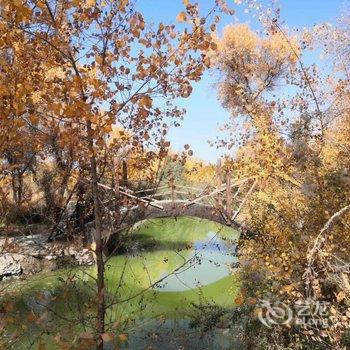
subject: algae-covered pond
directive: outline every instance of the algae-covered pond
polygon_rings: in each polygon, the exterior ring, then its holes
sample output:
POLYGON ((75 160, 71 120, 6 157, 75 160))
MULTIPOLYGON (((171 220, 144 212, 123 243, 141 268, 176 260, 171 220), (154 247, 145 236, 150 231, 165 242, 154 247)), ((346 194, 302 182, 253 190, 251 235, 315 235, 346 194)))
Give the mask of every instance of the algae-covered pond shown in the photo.
MULTIPOLYGON (((192 349, 194 341, 197 348, 221 349, 226 341, 213 334, 211 338, 201 337, 189 326, 191 318, 200 305, 218 305, 224 307, 232 307, 238 287, 234 272, 235 254, 238 232, 210 221, 186 217, 150 220, 139 223, 128 234, 127 244, 123 251, 110 258, 106 263, 107 299, 108 310, 106 320, 109 341, 106 348, 143 349, 150 345, 154 349, 178 349, 180 345, 185 349, 192 349)), ((3 308, 2 317, 4 323, 1 331, 3 345, 13 349, 62 349, 89 349, 95 321, 96 307, 95 282, 96 268, 83 269, 76 268, 38 275, 25 281, 12 282, 2 298, 3 308)))

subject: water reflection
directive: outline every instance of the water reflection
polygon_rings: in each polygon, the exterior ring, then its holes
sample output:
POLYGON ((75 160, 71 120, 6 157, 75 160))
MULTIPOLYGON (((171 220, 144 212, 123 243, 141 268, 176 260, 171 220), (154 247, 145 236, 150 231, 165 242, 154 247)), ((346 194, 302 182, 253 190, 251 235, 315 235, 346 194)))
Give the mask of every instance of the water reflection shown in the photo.
POLYGON ((210 231, 205 239, 193 242, 191 251, 185 255, 183 253, 183 262, 172 274, 172 271, 164 271, 159 277, 162 282, 157 285, 155 289, 165 292, 170 291, 184 291, 207 285, 217 281, 229 275, 236 260, 235 254, 236 250, 236 242, 231 240, 225 240, 219 237, 217 233, 210 231))
MULTIPOLYGON (((212 350, 237 350, 242 348, 236 335, 225 330, 211 330, 204 333, 191 327, 190 320, 181 319, 175 320, 165 319, 162 321, 153 320, 136 323, 132 333, 134 335, 120 348, 124 349, 145 350, 143 349, 163 350, 177 350, 181 349, 212 350)), ((111 347, 107 350, 115 349, 111 347)))

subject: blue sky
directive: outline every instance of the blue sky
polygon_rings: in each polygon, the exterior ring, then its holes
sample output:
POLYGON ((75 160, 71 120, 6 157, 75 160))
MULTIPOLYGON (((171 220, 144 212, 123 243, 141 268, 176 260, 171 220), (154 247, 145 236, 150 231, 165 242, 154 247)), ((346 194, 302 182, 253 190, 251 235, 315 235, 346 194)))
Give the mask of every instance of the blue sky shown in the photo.
MULTIPOLYGON (((196 156, 207 161, 214 162, 226 150, 213 148, 208 144, 208 140, 215 140, 216 136, 220 133, 219 126, 224 124, 228 120, 229 115, 221 106, 217 100, 217 96, 214 85, 216 80, 214 74, 207 73, 203 79, 198 83, 194 85, 193 93, 188 99, 179 101, 179 105, 183 106, 187 111, 186 115, 180 126, 171 130, 169 136, 173 149, 178 150, 183 150, 183 145, 190 144, 196 156)), ((281 10, 281 17, 290 28, 297 27, 297 28, 310 27, 318 23, 325 22, 336 23, 341 14, 344 9, 349 8, 350 0, 280 0, 278 3, 281 10)), ((183 9, 182 0, 137 0, 138 6, 148 20, 155 23, 162 21, 167 23, 172 22, 176 22, 175 18, 179 12, 183 9)), ((253 27, 257 26, 256 19, 252 18, 251 14, 245 14, 243 5, 235 5, 233 0, 228 0, 228 2, 236 11, 235 18, 229 17, 222 17, 221 28, 235 21, 246 22, 250 23, 253 27)), ((196 0, 198 1, 204 15, 212 6, 214 0, 196 0)), ((269 1, 262 0, 263 5, 268 6, 269 1)))

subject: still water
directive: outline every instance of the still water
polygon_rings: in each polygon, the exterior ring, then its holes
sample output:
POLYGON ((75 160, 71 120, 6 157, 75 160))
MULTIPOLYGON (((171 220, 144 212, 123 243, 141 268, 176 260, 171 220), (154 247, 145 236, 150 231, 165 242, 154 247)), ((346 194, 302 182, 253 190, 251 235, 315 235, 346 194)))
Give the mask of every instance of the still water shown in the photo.
POLYGON ((162 292, 169 291, 185 291, 191 289, 200 288, 215 282, 229 275, 232 270, 236 260, 235 255, 236 244, 229 240, 224 241, 216 232, 210 230, 204 239, 192 242, 192 248, 183 264, 177 267, 176 272, 172 273, 166 270, 159 276, 160 283, 156 284, 156 289, 162 292))
MULTIPOLYGON (((218 349, 233 348, 232 341, 218 333, 201 335, 189 326, 195 310, 193 306, 201 304, 231 307, 238 290, 238 284, 234 274, 236 244, 239 237, 238 232, 210 221, 184 217, 145 221, 136 225, 126 236, 129 241, 124 252, 112 257, 106 265, 106 292, 111 305, 107 313, 107 319, 117 342, 106 345, 106 349, 115 349, 116 344, 119 348, 130 349, 143 349, 150 345, 154 349, 193 349, 194 343, 197 349, 218 349), (127 339, 120 344, 120 334, 127 334, 127 339)), ((10 295, 6 295, 6 302, 11 302, 10 325, 4 329, 2 336, 5 341, 9 339, 9 349, 36 349, 44 343, 47 349, 57 349, 57 338, 74 346, 81 343, 80 334, 90 333, 96 311, 93 277, 96 273, 96 267, 86 269, 72 269, 36 276, 26 281, 13 282, 14 286, 10 295)))

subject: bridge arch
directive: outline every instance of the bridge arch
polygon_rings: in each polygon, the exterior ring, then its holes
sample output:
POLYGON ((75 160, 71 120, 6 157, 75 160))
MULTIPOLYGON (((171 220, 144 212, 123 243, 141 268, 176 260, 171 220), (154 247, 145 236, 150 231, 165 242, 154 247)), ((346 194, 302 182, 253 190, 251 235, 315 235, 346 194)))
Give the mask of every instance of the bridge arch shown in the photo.
MULTIPOLYGON (((130 228, 139 222, 156 218, 193 217, 209 220, 223 225, 230 226, 238 231, 250 234, 250 231, 238 217, 240 211, 246 200, 256 185, 256 179, 252 184, 235 212, 232 212, 232 201, 236 198, 242 187, 250 178, 238 180, 232 184, 228 173, 226 183, 213 189, 207 186, 205 190, 195 189, 200 193, 194 196, 188 191, 190 199, 184 200, 174 199, 177 193, 183 194, 188 192, 181 191, 176 191, 174 186, 171 186, 171 200, 157 200, 155 194, 147 196, 140 196, 139 191, 133 191, 120 187, 116 190, 104 184, 98 183, 99 186, 107 190, 117 191, 120 195, 132 200, 136 204, 131 207, 125 207, 120 209, 120 219, 117 232, 111 232, 111 227, 106 227, 103 233, 103 237, 107 242, 117 235, 123 230, 130 228), (223 206, 222 197, 223 192, 226 192, 226 202, 223 206), (232 192, 234 186, 236 190, 233 196, 232 192), (211 204, 214 198, 216 204, 211 204)), ((94 221, 88 223, 90 240, 94 242, 94 221)), ((185 186, 177 186, 184 189, 192 189, 185 186)), ((168 193, 159 193, 159 196, 163 196, 168 193)), ((141 192, 146 192, 149 190, 144 190, 141 192)))
MULTIPOLYGON (((152 206, 138 205, 127 209, 122 215, 120 228, 118 232, 132 227, 140 221, 162 218, 191 217, 209 220, 225 226, 230 226, 238 231, 242 232, 242 226, 236 222, 229 223, 223 212, 212 206, 200 203, 194 203, 188 206, 188 201, 182 200, 175 201, 157 201, 160 207, 152 206)), ((109 256, 111 252, 114 252, 118 244, 120 237, 117 232, 112 233, 107 229, 104 234, 106 240, 105 255, 109 256)))
POLYGON ((177 200, 179 201, 162 201, 156 202, 161 205, 162 209, 154 206, 137 206, 128 210, 124 216, 122 225, 129 227, 137 223, 137 222, 149 219, 172 217, 176 217, 187 216, 210 220, 223 225, 229 225, 222 211, 212 206, 200 203, 194 203, 188 206, 186 201, 177 200))

